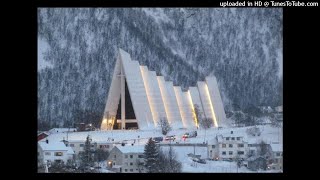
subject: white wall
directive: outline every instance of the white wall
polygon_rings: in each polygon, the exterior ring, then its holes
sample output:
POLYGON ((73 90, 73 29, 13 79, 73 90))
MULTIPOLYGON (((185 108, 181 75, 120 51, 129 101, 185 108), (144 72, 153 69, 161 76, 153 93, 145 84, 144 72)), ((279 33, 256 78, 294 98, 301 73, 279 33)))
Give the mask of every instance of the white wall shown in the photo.
POLYGON ((164 77, 162 76, 157 76, 158 83, 159 85, 162 98, 162 99, 164 103, 166 112, 168 119, 169 122, 172 128, 175 129, 183 128, 183 125, 181 115, 178 106, 176 98, 173 87, 173 83, 170 81, 165 81, 164 77))
POLYGON ((138 122, 139 129, 144 130, 153 129, 156 127, 155 126, 147 97, 146 91, 143 80, 138 61, 132 61, 129 54, 125 52, 120 50, 120 53, 121 59, 123 63, 124 71, 128 88, 132 102, 132 103, 136 118, 138 122))
POLYGON ((228 124, 226 121, 226 116, 222 100, 218 86, 216 78, 213 76, 209 76, 211 77, 206 77, 206 82, 209 90, 210 98, 212 102, 215 113, 219 126, 228 126, 228 124))

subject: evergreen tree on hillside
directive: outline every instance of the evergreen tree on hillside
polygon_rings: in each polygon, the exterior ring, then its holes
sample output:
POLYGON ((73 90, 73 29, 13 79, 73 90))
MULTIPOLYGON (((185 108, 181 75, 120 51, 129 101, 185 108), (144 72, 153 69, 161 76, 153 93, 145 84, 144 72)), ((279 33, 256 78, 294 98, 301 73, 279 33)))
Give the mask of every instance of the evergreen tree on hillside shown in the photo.
POLYGON ((160 172, 159 163, 159 150, 157 146, 154 141, 150 138, 145 146, 144 150, 145 166, 148 171, 148 173, 156 173, 160 172))
POLYGON ((88 135, 86 139, 84 147, 84 151, 79 153, 80 157, 80 166, 83 167, 89 166, 93 166, 94 162, 94 153, 91 149, 91 142, 92 140, 89 135, 88 135))

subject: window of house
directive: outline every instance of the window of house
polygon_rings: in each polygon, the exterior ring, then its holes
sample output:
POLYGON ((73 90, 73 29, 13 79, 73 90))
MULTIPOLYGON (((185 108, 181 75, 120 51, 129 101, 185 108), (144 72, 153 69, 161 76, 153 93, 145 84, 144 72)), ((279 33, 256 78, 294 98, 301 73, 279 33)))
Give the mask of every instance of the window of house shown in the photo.
POLYGON ((244 147, 244 144, 238 144, 238 147, 244 147))
POLYGON ((130 169, 130 172, 133 172, 133 169, 130 169))
POLYGON ((125 172, 127 172, 127 169, 125 169, 125 172))
POLYGON ((276 153, 276 156, 280 156, 282 154, 280 153, 276 153))
POLYGON ((70 147, 74 147, 74 144, 70 144, 70 147))
POLYGON ((231 140, 235 140, 235 137, 232 137, 231 140))
POLYGON ((84 144, 80 144, 80 147, 84 147, 84 144))
POLYGON ((212 145, 212 148, 215 148, 215 145, 212 145))
POLYGON ((143 158, 143 155, 138 155, 138 158, 143 158))
POLYGON ((248 147, 253 147, 253 145, 252 144, 248 144, 248 147))
POLYGON ((237 140, 240 140, 240 137, 237 137, 237 140))
POLYGON ((113 162, 113 165, 115 165, 115 162, 113 162))
POLYGON ((229 155, 233 155, 233 151, 229 151, 229 155))
POLYGON ((125 155, 125 158, 128 158, 128 155, 125 155))
POLYGON ((55 152, 55 156, 63 156, 63 152, 55 152))
POLYGON ((238 151, 238 155, 243 155, 244 153, 244 151, 238 151))
POLYGON ((226 155, 226 152, 224 151, 222 151, 222 155, 226 155))
POLYGON ((229 140, 229 137, 227 137, 226 140, 229 140))
POLYGON ((116 158, 116 155, 114 155, 114 158, 116 158))
POLYGON ((229 144, 229 147, 232 148, 234 146, 231 144, 229 144))
POLYGON ((222 144, 222 148, 226 148, 226 144, 222 144))
POLYGON ((130 155, 130 158, 133 158, 133 155, 130 155))
POLYGON ((250 150, 250 152, 249 150, 250 154, 254 154, 255 152, 255 150, 250 150))
POLYGON ((130 166, 134 165, 132 164, 134 163, 130 162, 130 166))
POLYGON ((51 152, 45 152, 45 155, 50 156, 51 154, 51 152))

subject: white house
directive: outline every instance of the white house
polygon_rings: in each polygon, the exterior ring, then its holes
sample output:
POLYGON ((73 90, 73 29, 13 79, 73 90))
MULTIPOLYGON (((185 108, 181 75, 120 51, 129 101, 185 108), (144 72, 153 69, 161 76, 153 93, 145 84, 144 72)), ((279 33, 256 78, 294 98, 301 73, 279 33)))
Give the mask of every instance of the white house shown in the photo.
POLYGON ((130 145, 126 145, 128 146, 114 146, 112 150, 110 152, 109 156, 107 160, 107 164, 109 168, 115 170, 116 172, 127 173, 144 173, 147 171, 146 170, 143 165, 144 163, 143 155, 144 151, 144 146, 140 145, 136 145, 132 146, 130 145))
POLYGON ((67 163, 67 161, 73 159, 74 153, 74 152, 71 148, 66 146, 63 142, 54 142, 46 140, 47 141, 39 141, 38 144, 38 163, 41 164, 49 163, 54 162, 62 162, 67 163))
MULTIPOLYGON (((69 141, 64 141, 66 145, 67 146, 71 147, 74 151, 77 156, 80 152, 84 151, 85 140, 67 140, 69 141)), ((114 145, 114 143, 110 141, 93 141, 95 142, 91 142, 91 149, 95 150, 97 149, 101 149, 107 151, 111 151, 114 145)))
POLYGON ((271 143, 270 146, 271 144, 272 152, 272 163, 268 165, 269 168, 273 170, 277 170, 282 171, 283 169, 283 144, 275 143, 271 143))
POLYGON ((75 132, 78 130, 75 128, 54 128, 52 129, 51 129, 47 132, 51 133, 49 134, 60 133, 75 132))
POLYGON ((244 137, 241 135, 233 134, 233 131, 232 133, 224 135, 217 135, 216 138, 208 142, 208 144, 209 158, 217 160, 219 159, 226 160, 234 160, 239 158, 243 159, 247 157, 247 150, 248 144, 245 140, 244 142, 244 137))

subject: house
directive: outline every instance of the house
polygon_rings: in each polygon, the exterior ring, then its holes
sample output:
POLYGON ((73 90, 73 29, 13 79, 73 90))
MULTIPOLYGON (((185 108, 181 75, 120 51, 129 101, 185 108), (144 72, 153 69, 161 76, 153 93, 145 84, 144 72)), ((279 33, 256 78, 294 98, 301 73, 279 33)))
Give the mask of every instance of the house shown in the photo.
POLYGON ((39 141, 49 136, 49 133, 47 132, 39 132, 37 136, 37 140, 39 141))
POLYGON ((244 136, 240 135, 233 134, 233 130, 229 135, 217 135, 216 138, 208 142, 208 146, 209 156, 212 159, 219 160, 217 159, 227 160, 231 160, 242 159, 246 158, 247 152, 247 147, 248 143, 244 141, 244 136))
MULTIPOLYGON (((65 145, 71 147, 74 151, 77 156, 80 152, 84 151, 85 140, 70 140, 66 141, 65 139, 64 143, 67 144, 65 145)), ((98 149, 102 149, 106 151, 111 151, 114 145, 114 143, 110 141, 93 141, 95 142, 91 142, 91 148, 94 150, 98 149)))
POLYGON ((144 165, 144 160, 143 156, 144 150, 144 146, 140 145, 134 145, 132 146, 129 145, 125 146, 114 146, 112 150, 110 152, 109 156, 107 160, 107 164, 110 170, 111 169, 112 169, 117 172, 124 173, 144 173, 147 171, 146 170, 143 165, 144 165))
POLYGON ((277 170, 282 171, 283 169, 283 145, 278 143, 274 143, 270 144, 271 146, 272 151, 272 155, 271 164, 268 165, 268 168, 272 170, 277 170))
POLYGON ((68 147, 62 142, 54 142, 46 140, 47 141, 39 141, 38 144, 38 164, 42 164, 54 162, 62 162, 67 163, 68 160, 72 160, 74 155, 74 151, 69 147, 68 147))
POLYGON ((75 132, 78 130, 75 128, 54 128, 48 131, 50 134, 57 133, 64 133, 71 132, 75 132))

